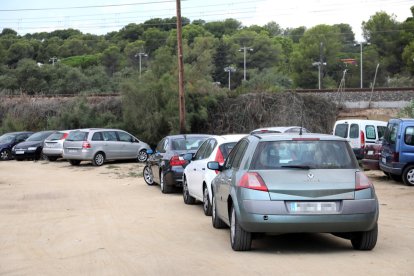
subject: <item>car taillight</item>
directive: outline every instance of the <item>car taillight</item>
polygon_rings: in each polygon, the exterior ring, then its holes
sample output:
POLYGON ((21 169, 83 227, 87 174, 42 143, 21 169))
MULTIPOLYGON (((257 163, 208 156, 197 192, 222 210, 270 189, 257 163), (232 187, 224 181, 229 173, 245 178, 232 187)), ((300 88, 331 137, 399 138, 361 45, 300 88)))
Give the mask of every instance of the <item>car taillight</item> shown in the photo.
POLYGON ((171 157, 170 162, 170 166, 181 166, 186 164, 187 162, 187 161, 181 158, 177 155, 173 155, 175 156, 171 157))
POLYGON ((61 140, 65 140, 67 138, 68 134, 69 133, 64 133, 64 134, 61 139, 61 140))
POLYGON ((392 162, 399 162, 399 153, 397 152, 393 152, 392 155, 392 162))
POLYGON ((242 177, 238 184, 238 186, 250 189, 269 192, 268 191, 268 189, 259 173, 255 172, 246 172, 242 177))
POLYGON ((360 138, 361 148, 364 148, 365 146, 365 136, 363 131, 361 129, 360 134, 360 138))
POLYGON ((369 178, 362 172, 356 172, 355 179, 355 190, 361 190, 369 188, 371 188, 373 185, 369 178))
MULTIPOLYGON (((219 163, 221 165, 225 164, 224 163, 224 157, 220 149, 220 147, 219 147, 216 154, 215 161, 219 163)), ((220 172, 216 170, 215 171, 217 175, 220 172)))
POLYGON ((91 144, 88 142, 83 142, 82 147, 83 148, 87 149, 90 148, 91 148, 91 144))

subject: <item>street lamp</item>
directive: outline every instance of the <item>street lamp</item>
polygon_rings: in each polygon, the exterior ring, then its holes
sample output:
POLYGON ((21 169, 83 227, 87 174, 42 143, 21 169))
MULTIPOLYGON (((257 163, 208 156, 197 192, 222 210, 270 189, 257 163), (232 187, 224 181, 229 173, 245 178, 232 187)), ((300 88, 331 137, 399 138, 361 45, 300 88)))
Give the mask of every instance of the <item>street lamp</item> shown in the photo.
POLYGON ((245 46, 239 49, 240 53, 242 50, 244 53, 244 81, 246 81, 246 53, 247 51, 251 51, 252 53, 253 49, 254 48, 247 47, 245 46))
POLYGON ((362 42, 354 44, 354 46, 360 46, 360 88, 363 88, 363 57, 362 52, 363 44, 368 45, 372 44, 368 42, 365 42, 367 43, 362 42))
POLYGON ((141 60, 142 56, 147 57, 148 57, 148 54, 142 52, 138 52, 140 53, 135 54, 135 57, 139 57, 139 74, 141 78, 141 60))
POLYGON ((227 66, 229 67, 225 67, 224 70, 224 71, 229 73, 228 82, 228 89, 231 90, 231 72, 235 72, 236 70, 237 69, 231 66, 227 66))
POLYGON ((321 68, 322 66, 326 66, 327 64, 326 62, 322 62, 318 61, 320 62, 313 62, 312 65, 314 66, 318 66, 318 85, 320 91, 321 88, 321 68))

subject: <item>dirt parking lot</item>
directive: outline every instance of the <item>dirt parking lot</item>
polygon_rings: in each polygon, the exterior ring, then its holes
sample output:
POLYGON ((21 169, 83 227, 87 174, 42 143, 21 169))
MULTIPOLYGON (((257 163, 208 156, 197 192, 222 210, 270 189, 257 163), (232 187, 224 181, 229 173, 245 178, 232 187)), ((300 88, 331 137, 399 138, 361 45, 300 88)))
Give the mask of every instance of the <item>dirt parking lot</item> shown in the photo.
POLYGON ((66 162, 0 161, 0 275, 285 275, 414 275, 414 188, 389 180, 380 172, 367 172, 375 184, 380 203, 379 238, 376 248, 370 252, 354 251, 350 242, 327 234, 301 234, 267 237, 253 241, 253 250, 249 252, 234 252, 229 245, 229 229, 217 230, 211 226, 211 218, 204 216, 201 205, 184 206, 181 193, 166 195, 161 193, 158 186, 147 186, 142 178, 142 165, 135 163, 113 163, 94 168, 89 162, 75 168, 66 162))

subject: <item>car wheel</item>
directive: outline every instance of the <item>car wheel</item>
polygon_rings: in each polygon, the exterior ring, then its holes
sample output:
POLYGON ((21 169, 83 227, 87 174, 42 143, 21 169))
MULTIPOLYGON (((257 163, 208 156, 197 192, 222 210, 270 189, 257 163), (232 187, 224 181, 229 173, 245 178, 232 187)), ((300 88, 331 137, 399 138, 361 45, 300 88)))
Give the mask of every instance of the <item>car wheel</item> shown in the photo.
POLYGON ((8 149, 3 149, 0 153, 0 159, 3 160, 10 160, 11 158, 11 151, 8 149))
POLYGON ((217 214, 216 201, 214 194, 212 196, 212 224, 214 228, 218 229, 225 228, 227 225, 219 218, 217 214))
POLYGON ((152 171, 150 167, 149 166, 145 166, 143 170, 143 173, 144 179, 147 185, 154 185, 154 181, 152 171))
POLYGON ((389 177, 393 180, 398 182, 402 181, 402 177, 401 175, 391 174, 390 172, 389 177))
POLYGON ((377 241, 378 233, 378 225, 376 225, 372 230, 363 232, 355 233, 351 239, 351 241, 352 245, 355 250, 372 250, 375 246, 377 241))
POLYGON ((146 162, 148 158, 148 154, 147 154, 146 150, 141 150, 138 154, 138 162, 146 162))
POLYGON ((101 152, 97 152, 99 153, 96 153, 92 161, 93 165, 96 166, 102 166, 105 160, 105 155, 101 152))
POLYGON ((232 205, 231 209, 230 226, 230 238, 232 249, 236 251, 247 251, 251 249, 251 245, 252 237, 251 233, 244 230, 240 225, 238 221, 236 213, 234 208, 232 205))
POLYGON ((212 214, 212 206, 210 202, 208 190, 207 185, 204 185, 203 194, 203 210, 205 215, 207 216, 211 216, 212 214))
POLYGON ((55 161, 59 158, 55 156, 50 156, 46 158, 50 161, 55 161))
POLYGON ((195 203, 195 198, 190 195, 188 189, 188 184, 186 179, 184 176, 183 187, 183 199, 185 204, 191 205, 195 203))
POLYGON ((81 161, 79 160, 69 160, 69 163, 74 166, 78 166, 79 165, 81 161))
POLYGON ((165 194, 173 192, 172 191, 173 187, 170 186, 165 183, 165 179, 164 174, 161 170, 160 175, 160 182, 161 192, 165 194))
POLYGON ((413 186, 414 184, 414 166, 412 165, 410 166, 408 166, 403 172, 402 178, 404 183, 409 186, 413 186))

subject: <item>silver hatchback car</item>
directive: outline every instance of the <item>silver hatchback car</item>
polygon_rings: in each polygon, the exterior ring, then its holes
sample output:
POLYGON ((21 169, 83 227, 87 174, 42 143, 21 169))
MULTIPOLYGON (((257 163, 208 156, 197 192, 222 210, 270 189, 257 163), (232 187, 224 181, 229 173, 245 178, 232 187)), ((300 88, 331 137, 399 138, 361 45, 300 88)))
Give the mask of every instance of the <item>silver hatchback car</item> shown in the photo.
POLYGON ((79 165, 81 161, 92 161, 93 165, 99 166, 103 165, 106 160, 136 159, 140 162, 145 162, 148 157, 147 150, 150 149, 149 145, 141 141, 137 138, 125 131, 117 129, 81 129, 79 130, 71 131, 63 144, 63 158, 68 160, 73 165, 79 165))
POLYGON ((377 222, 379 214, 378 200, 372 183, 360 169, 351 148, 345 139, 331 135, 315 134, 256 134, 245 137, 235 146, 222 166, 215 162, 208 162, 208 168, 221 171, 212 182, 212 223, 215 228, 230 226, 230 239, 233 250, 239 251, 250 250, 253 233, 288 233, 309 232, 331 233, 337 236, 350 239, 354 250, 372 250, 376 245, 378 230, 377 222))

